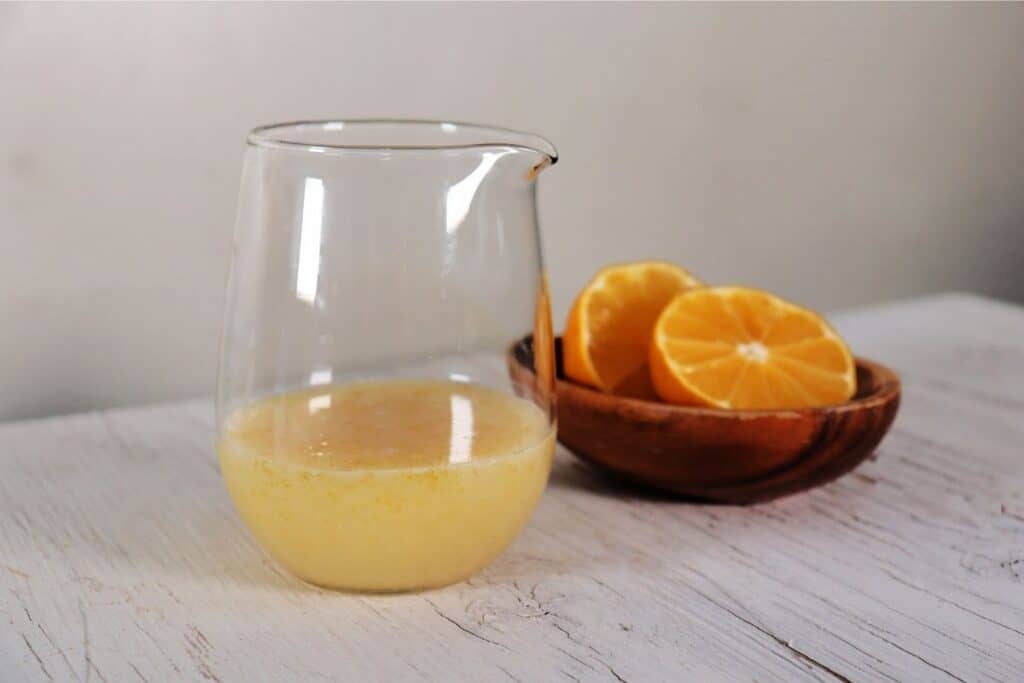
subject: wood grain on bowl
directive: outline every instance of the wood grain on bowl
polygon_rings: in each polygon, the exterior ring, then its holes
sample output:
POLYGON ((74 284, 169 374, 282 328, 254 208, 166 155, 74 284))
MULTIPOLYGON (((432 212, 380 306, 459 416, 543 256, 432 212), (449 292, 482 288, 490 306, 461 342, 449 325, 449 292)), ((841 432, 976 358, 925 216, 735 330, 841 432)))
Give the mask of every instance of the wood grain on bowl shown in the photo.
MULTIPOLYGON (((556 340, 559 441, 577 456, 628 480, 672 493, 719 502, 748 503, 768 500, 824 484, 853 469, 873 452, 893 422, 900 403, 899 377, 886 367, 865 359, 857 359, 858 392, 850 402, 834 406, 796 410, 736 411, 679 406, 615 396, 566 380, 561 371, 560 340, 556 340)), ((529 337, 514 346, 509 355, 509 369, 516 386, 532 386, 532 343, 529 337)))

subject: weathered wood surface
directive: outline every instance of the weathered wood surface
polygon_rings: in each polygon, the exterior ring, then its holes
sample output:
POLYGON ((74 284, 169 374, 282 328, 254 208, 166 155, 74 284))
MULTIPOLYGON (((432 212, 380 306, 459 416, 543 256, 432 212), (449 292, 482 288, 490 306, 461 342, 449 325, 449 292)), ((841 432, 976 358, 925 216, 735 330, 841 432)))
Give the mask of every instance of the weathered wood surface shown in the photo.
POLYGON ((744 508, 680 503, 619 488, 561 452, 547 493, 526 532, 495 565, 465 584, 417 595, 366 597, 328 593, 300 584, 272 566, 241 527, 225 494, 212 453, 212 409, 208 402, 192 402, 0 425, 0 680, 162 681, 361 680, 909 680, 1024 681, 1024 309, 965 296, 944 296, 853 312, 835 320, 856 350, 902 372, 905 398, 899 418, 876 458, 828 487, 769 504, 744 508))

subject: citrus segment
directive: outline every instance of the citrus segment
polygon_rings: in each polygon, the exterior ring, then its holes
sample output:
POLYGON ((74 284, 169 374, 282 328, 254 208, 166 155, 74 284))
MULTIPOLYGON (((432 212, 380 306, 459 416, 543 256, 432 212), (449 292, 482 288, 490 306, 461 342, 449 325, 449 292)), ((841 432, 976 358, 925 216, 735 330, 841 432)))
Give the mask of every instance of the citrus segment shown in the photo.
POLYGON ((578 296, 571 309, 563 339, 563 356, 565 373, 571 379, 612 393, 649 398, 655 397, 646 366, 652 331, 664 306, 680 293, 703 285, 686 271, 669 263, 657 261, 645 261, 606 267, 598 272, 578 296))
POLYGON ((652 384, 659 397, 672 403, 736 409, 798 408, 839 403, 851 398, 855 390, 855 365, 849 350, 832 328, 817 314, 763 291, 739 287, 697 289, 679 295, 664 308, 655 326, 649 356, 652 384))

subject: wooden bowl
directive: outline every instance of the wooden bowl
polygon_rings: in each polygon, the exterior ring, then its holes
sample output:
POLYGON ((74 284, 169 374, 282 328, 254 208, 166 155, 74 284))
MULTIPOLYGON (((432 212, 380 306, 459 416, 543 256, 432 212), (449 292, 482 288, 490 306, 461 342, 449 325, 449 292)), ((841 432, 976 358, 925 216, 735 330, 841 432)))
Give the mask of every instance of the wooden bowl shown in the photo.
MULTIPOLYGON (((820 408, 789 410, 726 410, 677 406, 606 394, 566 379, 562 371, 560 338, 556 342, 557 370, 558 440, 580 458, 628 480, 671 493, 717 502, 748 503, 770 500, 826 483, 853 469, 873 452, 894 420, 900 402, 900 380, 892 370, 866 359, 857 359, 858 392, 848 403, 820 408)), ((513 381, 522 387, 532 383, 532 340, 528 337, 511 348, 508 361, 513 381)))

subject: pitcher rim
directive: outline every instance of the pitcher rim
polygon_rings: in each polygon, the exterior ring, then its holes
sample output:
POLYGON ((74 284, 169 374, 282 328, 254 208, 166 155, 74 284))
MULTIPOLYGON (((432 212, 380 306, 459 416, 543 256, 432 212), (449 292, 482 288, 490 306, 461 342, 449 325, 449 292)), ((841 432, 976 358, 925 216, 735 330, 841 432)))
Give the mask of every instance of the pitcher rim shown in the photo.
POLYGON ((346 151, 385 152, 461 150, 481 148, 511 148, 532 151, 547 157, 551 165, 558 161, 558 153, 553 144, 543 136, 510 128, 449 120, 388 118, 348 118, 344 119, 315 119, 273 123, 254 127, 246 138, 247 145, 264 148, 278 148, 304 150, 309 152, 346 151), (474 137, 470 142, 451 141, 447 143, 413 144, 399 142, 381 144, 349 143, 342 140, 303 141, 289 136, 306 131, 319 129, 322 133, 341 134, 346 127, 369 128, 392 126, 413 130, 434 128, 437 136, 456 135, 474 137))

